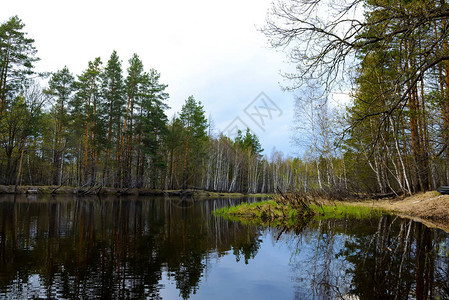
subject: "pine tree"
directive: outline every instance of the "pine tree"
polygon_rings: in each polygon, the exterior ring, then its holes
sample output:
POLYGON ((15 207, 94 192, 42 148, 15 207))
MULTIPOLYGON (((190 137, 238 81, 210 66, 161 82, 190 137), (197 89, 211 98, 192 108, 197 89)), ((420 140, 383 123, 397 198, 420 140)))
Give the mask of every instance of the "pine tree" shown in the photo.
POLYGON ((184 159, 182 180, 184 189, 188 187, 189 180, 195 184, 195 178, 189 178, 199 173, 189 169, 190 167, 195 165, 197 169, 201 165, 201 157, 205 155, 204 150, 204 144, 208 139, 206 130, 208 125, 203 106, 202 107, 201 101, 196 102, 193 96, 189 96, 182 108, 180 115, 180 119, 182 122, 186 132, 185 137, 184 159))
POLYGON ((124 184, 131 186, 132 184, 132 176, 133 152, 133 132, 134 112, 134 108, 136 100, 139 96, 141 86, 143 78, 143 65, 137 54, 133 54, 132 58, 129 61, 128 75, 125 81, 126 90, 128 98, 121 139, 120 152, 118 158, 118 180, 120 187, 124 184))
POLYGON ((238 145, 241 149, 250 151, 252 154, 256 155, 260 155, 261 152, 263 152, 260 142, 256 134, 252 134, 249 128, 247 128, 245 132, 245 136, 242 136, 242 131, 240 130, 237 131, 237 135, 235 139, 234 143, 238 145))
POLYGON ((49 88, 46 92, 54 98, 55 100, 53 107, 53 114, 55 125, 54 131, 55 133, 53 144, 53 184, 62 184, 63 170, 63 153, 66 147, 67 139, 67 129, 69 116, 68 115, 68 103, 72 96, 74 89, 74 78, 67 67, 64 67, 63 69, 53 74, 50 79, 49 84, 49 88))
POLYGON ((39 59, 35 56, 37 51, 33 45, 34 39, 26 38, 26 34, 22 30, 25 25, 22 22, 17 16, 12 17, 6 22, 0 25, 0 120, 1 120, 8 97, 10 100, 14 99, 14 96, 25 84, 24 80, 34 73, 34 63, 39 59))
POLYGON ((81 128, 84 128, 84 159, 83 168, 84 182, 90 181, 93 184, 95 180, 98 162, 99 150, 100 146, 98 141, 101 137, 100 127, 101 126, 97 108, 99 100, 100 86, 101 60, 98 56, 95 60, 88 63, 88 67, 82 74, 78 76, 78 80, 75 84, 77 91, 73 101, 70 102, 74 108, 72 111, 72 117, 74 117, 75 123, 81 121, 81 128))
POLYGON ((139 103, 140 109, 140 113, 137 119, 137 132, 140 146, 138 152, 137 158, 136 173, 139 182, 142 183, 143 181, 146 159, 149 158, 150 175, 153 188, 156 188, 156 181, 163 178, 162 173, 166 167, 162 152, 162 142, 165 140, 167 132, 167 124, 168 120, 164 111, 169 107, 165 102, 169 96, 165 91, 167 85, 159 83, 160 73, 151 68, 150 73, 145 74, 143 79, 141 97, 139 103), (142 154, 140 150, 144 150, 142 154))
POLYGON ((102 78, 102 96, 103 100, 102 109, 107 129, 107 140, 105 144, 106 150, 106 155, 104 164, 103 179, 104 183, 107 184, 112 182, 109 174, 114 174, 114 170, 119 166, 111 164, 111 153, 114 153, 114 154, 118 163, 120 153, 121 131, 121 119, 124 114, 125 95, 124 82, 122 72, 121 62, 116 51, 113 51, 101 76, 102 78), (110 169, 114 169, 111 173, 110 169), (114 144, 115 146, 115 152, 114 152, 114 144))

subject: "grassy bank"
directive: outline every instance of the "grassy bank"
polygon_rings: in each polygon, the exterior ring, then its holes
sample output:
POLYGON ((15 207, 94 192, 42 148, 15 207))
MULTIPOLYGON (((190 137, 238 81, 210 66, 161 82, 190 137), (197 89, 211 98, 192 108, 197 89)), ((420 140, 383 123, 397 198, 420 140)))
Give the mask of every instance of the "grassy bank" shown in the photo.
POLYGON ((284 205, 280 204, 274 200, 269 200, 250 204, 246 203, 231 207, 226 207, 216 210, 215 214, 235 220, 240 220, 248 222, 250 220, 254 221, 251 223, 258 223, 263 224, 268 222, 283 221, 281 222, 293 223, 302 218, 306 218, 312 216, 322 219, 349 217, 362 218, 367 217, 378 216, 383 212, 379 209, 370 207, 350 205, 350 204, 336 202, 335 204, 322 205, 314 203, 308 204, 309 211, 304 211, 303 208, 299 208, 291 205, 284 205))
MULTIPOLYGON (((308 208, 313 212, 314 218, 324 219, 348 217, 362 218, 381 215, 383 212, 391 213, 423 223, 428 227, 439 228, 449 233, 449 195, 442 195, 436 191, 432 191, 402 198, 375 200, 353 201, 323 201, 319 202, 309 201, 308 208)), ((216 211, 216 214, 235 220, 239 220, 246 223, 265 225, 275 222, 279 224, 293 224, 300 221, 305 218, 301 212, 301 208, 284 205, 280 206, 276 199, 280 196, 274 195, 273 200, 249 204, 245 203, 235 207, 225 208, 216 211), (266 218, 269 214, 270 218, 266 218)))
POLYGON ((332 204, 325 204, 321 205, 313 204, 310 206, 312 210, 316 212, 317 216, 322 219, 341 218, 345 217, 364 218, 376 216, 380 216, 382 213, 381 209, 365 206, 357 206, 346 203, 335 202, 332 204))
POLYGON ((214 213, 218 215, 234 221, 238 221, 246 225, 255 225, 267 227, 275 227, 292 229, 297 228, 301 228, 305 226, 310 218, 313 217, 314 212, 305 213, 289 205, 282 205, 273 200, 269 200, 265 201, 252 203, 243 203, 239 205, 230 207, 226 207, 216 210, 214 213))
POLYGON ((231 207, 227 207, 216 210, 215 214, 225 217, 232 220, 237 220, 243 223, 248 224, 276 227, 280 227, 288 229, 302 229, 311 218, 321 219, 325 219, 349 217, 360 218, 380 216, 382 212, 380 209, 366 206, 357 206, 339 202, 327 202, 324 204, 314 200, 307 196, 296 193, 284 194, 280 193, 272 196, 271 200, 253 203, 243 203, 239 205, 231 207))
POLYGON ((408 218, 423 223, 428 227, 439 228, 449 233, 449 195, 443 195, 435 191, 428 191, 430 192, 420 193, 410 196, 404 198, 400 197, 392 199, 373 200, 369 201, 351 202, 343 202, 343 204, 352 205, 358 207, 372 207, 384 211, 391 212, 402 217, 408 218))
POLYGON ((274 200, 269 200, 250 204, 245 203, 235 206, 222 208, 215 211, 215 214, 232 221, 237 221, 245 225, 251 225, 267 227, 273 227, 282 229, 282 232, 290 232, 300 233, 307 225, 311 220, 316 220, 342 218, 346 217, 363 218, 377 216, 382 214, 381 210, 368 207, 354 206, 336 203, 335 205, 325 205, 309 204, 310 212, 305 212, 300 208, 288 205, 281 205, 274 200))

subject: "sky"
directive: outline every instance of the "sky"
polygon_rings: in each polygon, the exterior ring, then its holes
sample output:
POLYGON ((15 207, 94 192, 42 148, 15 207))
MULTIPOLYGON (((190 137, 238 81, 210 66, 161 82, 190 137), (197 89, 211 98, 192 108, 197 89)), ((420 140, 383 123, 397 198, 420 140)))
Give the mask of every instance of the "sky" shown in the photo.
POLYGON ((171 108, 167 112, 169 119, 180 110, 185 100, 191 95, 203 103, 207 118, 211 118, 215 134, 221 132, 233 138, 237 129, 243 130, 247 127, 259 137, 265 154, 270 155, 274 148, 294 157, 298 150, 291 144, 294 98, 291 93, 283 92, 281 86, 289 84, 284 82, 281 73, 291 67, 286 62, 285 54, 269 47, 267 38, 257 29, 263 27, 272 0, 242 0, 213 1, 209 0, 171 1, 132 0, 122 1, 101 0, 79 1, 49 0, 15 0, 3 2, 0 12, 0 22, 5 21, 16 14, 25 24, 24 32, 34 39, 40 61, 37 65, 37 70, 53 72, 67 66, 74 75, 80 74, 95 57, 101 57, 105 64, 115 49, 126 67, 128 59, 135 53, 139 55, 147 72, 151 67, 161 73, 161 83, 168 84, 167 92, 171 95, 168 104, 171 108))

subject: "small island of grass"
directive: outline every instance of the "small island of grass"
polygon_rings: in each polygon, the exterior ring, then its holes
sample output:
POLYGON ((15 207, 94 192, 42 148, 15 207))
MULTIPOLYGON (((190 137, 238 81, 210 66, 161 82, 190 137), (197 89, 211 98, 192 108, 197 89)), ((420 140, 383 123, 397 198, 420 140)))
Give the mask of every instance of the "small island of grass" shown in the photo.
POLYGON ((327 201, 323 203, 297 193, 293 193, 285 194, 279 193, 274 195, 271 200, 251 203, 243 203, 236 206, 226 207, 216 210, 215 214, 225 217, 232 220, 237 220, 247 224, 249 223, 257 225, 276 227, 295 227, 298 223, 302 224, 313 217, 315 218, 324 219, 350 217, 361 218, 377 216, 381 214, 381 210, 376 208, 363 206, 357 206, 344 203, 327 201))

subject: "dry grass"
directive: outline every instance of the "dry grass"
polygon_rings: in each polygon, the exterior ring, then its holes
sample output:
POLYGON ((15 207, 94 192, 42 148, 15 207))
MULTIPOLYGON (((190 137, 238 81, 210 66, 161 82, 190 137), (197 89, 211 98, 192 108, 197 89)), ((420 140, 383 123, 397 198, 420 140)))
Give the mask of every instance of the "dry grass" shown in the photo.
POLYGON ((442 195, 434 190, 426 193, 419 193, 415 195, 403 198, 378 200, 355 202, 347 202, 353 205, 358 206, 371 207, 393 212, 401 216, 413 219, 421 222, 430 227, 434 227, 442 229, 449 233, 449 195, 442 195))

